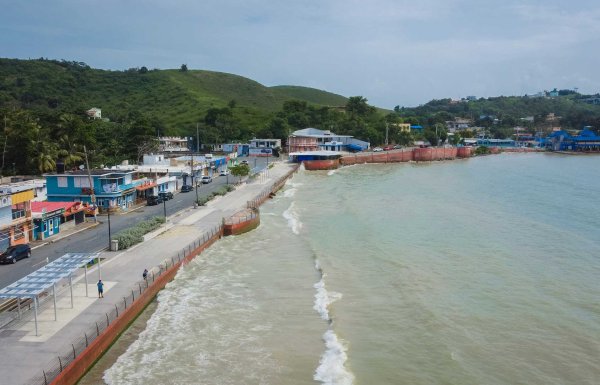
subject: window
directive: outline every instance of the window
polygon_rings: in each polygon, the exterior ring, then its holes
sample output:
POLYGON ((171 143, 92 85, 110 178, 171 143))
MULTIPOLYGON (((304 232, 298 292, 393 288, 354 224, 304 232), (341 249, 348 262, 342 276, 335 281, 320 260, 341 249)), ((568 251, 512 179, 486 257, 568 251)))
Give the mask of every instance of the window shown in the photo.
POLYGON ((89 188, 90 186, 88 177, 75 177, 74 180, 74 187, 83 188, 89 188))
POLYGON ((61 188, 69 187, 68 186, 68 180, 66 176, 61 176, 57 177, 57 186, 61 188))

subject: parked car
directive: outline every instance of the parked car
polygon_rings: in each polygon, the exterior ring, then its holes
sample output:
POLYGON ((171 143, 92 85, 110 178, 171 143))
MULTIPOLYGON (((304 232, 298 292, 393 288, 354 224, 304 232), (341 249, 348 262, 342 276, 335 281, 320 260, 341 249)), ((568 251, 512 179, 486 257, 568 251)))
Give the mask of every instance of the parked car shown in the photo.
POLYGON ((219 174, 221 176, 225 176, 229 175, 230 171, 229 173, 229 170, 225 169, 226 170, 221 170, 219 174))
POLYGON ((212 182, 212 177, 208 176, 202 176, 201 180, 202 184, 207 184, 212 182))
POLYGON ((381 152, 384 150, 380 147, 376 147, 371 151, 376 152, 381 152))
POLYGON ((29 244, 21 244, 19 245, 11 246, 5 251, 0 255, 0 263, 4 264, 11 263, 16 263, 16 261, 21 259, 31 257, 31 249, 29 244))
POLYGON ((242 160, 241 163, 242 164, 248 165, 248 161, 246 160, 242 160))
POLYGON ((158 195, 165 201, 167 201, 174 198, 172 197, 174 197, 172 192, 160 192, 158 195))
POLYGON ((183 185, 181 188, 181 192, 183 193, 192 191, 193 190, 193 186, 189 185, 183 185))
POLYGON ((394 145, 393 148, 396 149, 400 149, 403 147, 400 145, 394 145))
POLYGON ((394 146, 390 145, 388 145, 384 147, 383 148, 384 151, 389 151, 394 149, 394 146))
POLYGON ((161 203, 163 203, 163 199, 160 195, 158 196, 153 195, 147 197, 147 204, 148 206, 157 205, 161 203))

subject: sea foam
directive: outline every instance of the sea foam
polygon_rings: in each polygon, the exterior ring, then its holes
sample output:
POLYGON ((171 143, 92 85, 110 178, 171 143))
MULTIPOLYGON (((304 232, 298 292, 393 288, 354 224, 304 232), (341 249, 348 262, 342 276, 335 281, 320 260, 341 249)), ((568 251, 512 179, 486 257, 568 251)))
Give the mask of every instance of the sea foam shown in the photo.
POLYGON ((322 319, 330 322, 332 321, 329 315, 329 306, 334 302, 341 298, 343 296, 339 293, 333 292, 328 292, 325 286, 324 280, 325 276, 324 274, 322 278, 318 283, 314 284, 314 287, 317 291, 315 295, 315 299, 313 309, 317 311, 320 315, 322 319))
POLYGON ((290 206, 287 210, 283 212, 283 216, 288 222, 288 226, 292 229, 293 233, 297 235, 300 234, 300 231, 302 227, 302 223, 299 219, 299 215, 295 209, 295 205, 293 201, 290 206))
POLYGON ((344 366, 347 359, 346 348, 338 338, 333 330, 329 329, 324 333, 323 338, 326 348, 320 359, 320 366, 315 370, 314 379, 326 385, 349 385, 353 384, 354 378, 353 374, 344 366))

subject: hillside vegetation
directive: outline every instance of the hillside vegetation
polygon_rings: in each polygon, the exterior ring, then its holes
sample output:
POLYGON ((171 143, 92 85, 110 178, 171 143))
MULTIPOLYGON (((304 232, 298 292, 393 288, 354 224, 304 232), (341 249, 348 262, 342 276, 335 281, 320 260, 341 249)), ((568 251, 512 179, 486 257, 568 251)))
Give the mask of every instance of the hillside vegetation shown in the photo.
POLYGON ((434 100, 415 108, 397 107, 390 111, 370 106, 364 96, 346 97, 306 87, 288 86, 266 87, 255 81, 236 75, 210 71, 188 70, 186 66, 172 70, 150 70, 144 67, 118 71, 92 69, 84 63, 42 59, 30 60, 0 59, 0 146, 1 150, 0 175, 21 174, 39 174, 55 170, 57 160, 72 168, 82 166, 86 148, 91 167, 115 165, 125 160, 138 163, 144 153, 158 151, 157 136, 175 135, 193 137, 192 149, 200 144, 209 149, 217 143, 245 142, 254 137, 282 139, 283 147, 290 132, 308 127, 315 127, 358 138, 379 146, 386 142, 407 145, 418 139, 440 144, 447 139, 455 143, 482 132, 469 129, 451 137, 445 131, 446 122, 459 118, 468 119, 471 125, 481 127, 485 134, 497 138, 512 137, 515 125, 523 126, 529 132, 547 132, 558 125, 566 129, 576 130, 588 125, 597 130, 600 126, 600 106, 586 103, 592 95, 582 95, 570 90, 562 90, 552 97, 499 97, 465 101, 434 100), (423 126, 423 131, 400 132, 395 123, 409 123, 423 126), (93 107, 101 107, 103 120, 91 119, 84 112, 93 107), (549 120, 547 114, 554 114, 561 118, 549 120))
POLYGON ((82 112, 92 107, 101 107, 103 116, 117 122, 122 121, 132 111, 147 115, 151 119, 159 119, 163 126, 176 133, 189 134, 195 131, 196 123, 201 122, 210 108, 223 108, 231 104, 236 106, 235 115, 241 124, 257 130, 261 128, 270 115, 281 109, 286 100, 296 99, 319 105, 343 105, 348 101, 345 97, 307 87, 266 87, 255 81, 234 74, 197 70, 149 70, 144 67, 121 71, 109 71, 89 68, 85 63, 48 60, 30 60, 0 59, 0 106, 11 106, 42 111, 82 112))

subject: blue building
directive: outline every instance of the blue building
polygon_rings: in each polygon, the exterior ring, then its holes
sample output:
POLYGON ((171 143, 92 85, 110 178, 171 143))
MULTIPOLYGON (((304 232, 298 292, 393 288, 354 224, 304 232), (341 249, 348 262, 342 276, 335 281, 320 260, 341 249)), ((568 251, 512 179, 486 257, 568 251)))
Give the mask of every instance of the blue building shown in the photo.
POLYGON ((555 151, 568 151, 591 152, 600 152, 600 137, 588 128, 584 128, 576 137, 563 130, 554 132, 546 138, 545 145, 546 143, 546 148, 555 151))
POLYGON ((136 186, 144 183, 144 180, 140 180, 134 181, 133 177, 134 171, 100 170, 90 170, 92 184, 90 187, 90 177, 87 170, 68 171, 67 172, 45 175, 47 188, 47 201, 52 202, 79 201, 86 203, 92 203, 91 197, 95 194, 96 204, 101 211, 105 211, 108 208, 126 211, 135 204, 136 196, 136 186))

